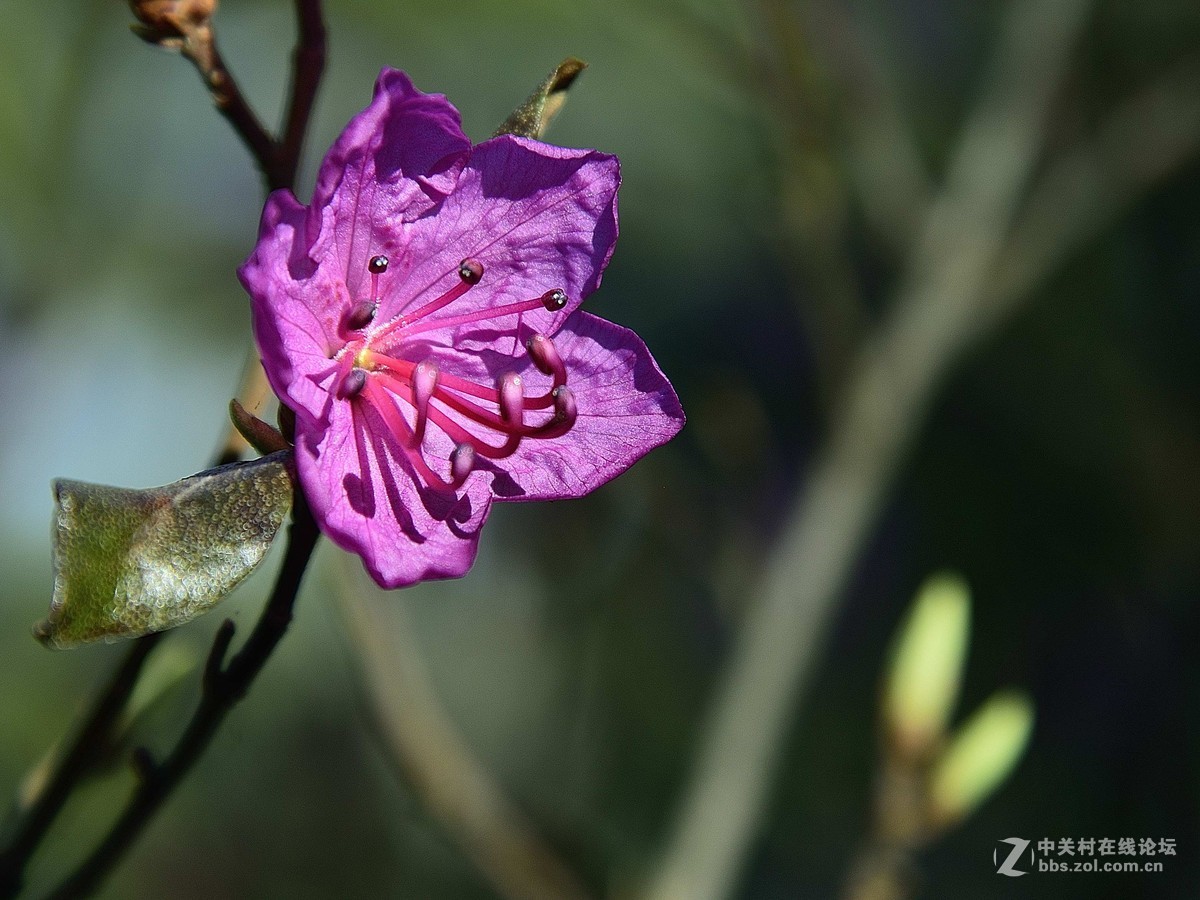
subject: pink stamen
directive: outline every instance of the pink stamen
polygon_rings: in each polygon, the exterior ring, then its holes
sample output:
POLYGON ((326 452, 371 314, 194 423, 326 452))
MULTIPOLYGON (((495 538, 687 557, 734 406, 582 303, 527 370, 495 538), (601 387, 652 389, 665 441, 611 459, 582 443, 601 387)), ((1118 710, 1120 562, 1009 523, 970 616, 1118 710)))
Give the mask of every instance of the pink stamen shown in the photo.
POLYGON ((518 433, 522 430, 520 425, 515 426, 506 421, 501 415, 494 413, 456 395, 448 392, 438 392, 435 396, 438 401, 472 420, 502 433, 518 433))
MULTIPOLYGON (((457 300, 481 280, 485 269, 477 260, 467 258, 458 267, 459 283, 408 315, 397 317, 361 342, 346 346, 339 366, 338 397, 354 402, 361 395, 404 449, 418 474, 433 489, 455 491, 475 468, 478 457, 501 459, 515 453, 524 438, 546 439, 564 435, 575 423, 578 413, 574 395, 566 386, 567 369, 552 340, 537 333, 525 343, 533 366, 553 380, 550 389, 541 397, 525 397, 523 378, 513 371, 502 375, 494 388, 443 372, 431 359, 414 362, 374 351, 371 347, 396 331, 402 337, 521 314, 540 308, 553 312, 565 308, 568 298, 562 289, 554 289, 537 298, 438 319, 429 317, 457 300), (456 446, 449 459, 450 480, 435 473, 424 457, 422 447, 429 422, 437 426, 456 446), (469 422, 504 437, 503 443, 495 446, 468 430, 469 422), (525 423, 526 412, 553 407, 553 414, 539 426, 525 423), (406 404, 414 411, 411 425, 400 404, 406 404), (490 404, 494 409, 478 405, 473 399, 490 404)), ((349 330, 361 330, 371 323, 379 305, 379 277, 388 269, 387 257, 377 256, 368 261, 373 296, 351 307, 344 322, 349 330)))
POLYGON ((451 455, 450 459, 452 482, 460 486, 476 465, 476 453, 474 447, 468 443, 459 443, 451 455))
MULTIPOLYGON (((560 387, 551 392, 555 412, 551 419, 542 425, 535 426, 507 420, 502 414, 494 413, 453 394, 442 392, 436 392, 434 398, 446 406, 477 423, 500 433, 521 437, 545 437, 547 428, 565 423, 569 424, 558 433, 565 433, 575 421, 577 410, 573 393, 567 387, 560 387)), ((430 413, 431 417, 435 408, 431 407, 430 413)))
POLYGON ((415 366, 412 371, 411 380, 413 403, 416 414, 416 422, 414 428, 414 441, 419 446, 423 440, 425 431, 429 401, 436 391, 439 375, 439 371, 435 364, 424 361, 415 366))
POLYGON ((555 409, 554 416, 544 425, 540 429, 536 437, 544 439, 555 438, 567 433, 574 425, 577 420, 578 414, 577 403, 573 393, 568 387, 560 386, 552 391, 555 409))
MULTIPOLYGON (((432 397, 469 419, 503 434, 509 434, 508 440, 498 447, 486 443, 473 435, 443 412, 427 403, 424 408, 424 414, 458 444, 471 444, 480 454, 489 458, 503 458, 515 451, 524 433, 532 433, 533 429, 510 425, 498 415, 440 389, 435 385, 432 397)), ((375 371, 377 378, 368 380, 369 386, 408 403, 416 409, 416 400, 410 380, 404 381, 385 371, 375 371)), ((404 427, 398 430, 389 419, 388 424, 399 439, 408 447, 418 449, 415 431, 397 414, 404 427)))
POLYGON ((424 305, 414 312, 402 317, 407 325, 420 320, 450 304, 467 293, 473 285, 466 281, 461 281, 436 299, 424 305))
POLYGON ((558 417, 561 405, 569 400, 573 403, 573 394, 557 381, 566 378, 565 367, 556 373, 555 384, 543 397, 529 398, 523 396, 523 380, 514 372, 502 376, 498 388, 488 388, 440 371, 429 361, 416 364, 379 354, 372 354, 372 360, 387 367, 374 371, 388 391, 413 405, 418 412, 418 433, 423 436, 424 430, 423 416, 428 409, 428 399, 435 399, 467 418, 495 431, 520 437, 541 436, 545 426, 526 426, 522 416, 525 410, 542 409, 554 406, 558 417), (417 369, 427 365, 437 371, 427 398, 420 403, 414 389, 418 376, 417 369), (459 393, 494 403, 500 408, 499 414, 457 395, 459 393))
POLYGON ((524 403, 523 384, 519 375, 510 372, 503 375, 498 384, 499 405, 502 419, 511 425, 520 428, 523 423, 524 403))
POLYGON ((481 262, 472 258, 466 258, 461 262, 457 272, 460 279, 459 283, 439 297, 400 319, 407 323, 416 322, 448 305, 469 291, 471 287, 479 283, 485 270, 481 262))
POLYGON ((368 376, 361 391, 365 399, 375 408, 387 427, 405 448, 418 471, 433 487, 452 490, 463 482, 459 475, 474 466, 474 455, 499 460, 513 454, 524 438, 545 439, 561 436, 572 428, 577 418, 577 408, 573 393, 565 385, 551 391, 555 411, 550 419, 538 426, 525 425, 522 420, 524 408, 519 376, 511 374, 502 379, 499 391, 502 413, 493 413, 441 388, 441 374, 428 363, 414 365, 407 380, 388 371, 378 370, 368 376), (452 478, 449 482, 435 474, 425 461, 420 449, 427 422, 435 423, 458 447, 451 461, 452 478), (429 402, 435 400, 468 419, 507 438, 501 445, 494 445, 473 434, 443 410, 429 402), (396 399, 409 404, 416 411, 417 423, 411 426, 395 404, 396 399), (467 452, 463 447, 471 448, 470 466, 464 456, 467 452))
POLYGON ((544 374, 553 376, 556 382, 565 383, 566 379, 565 366, 552 340, 538 332, 526 341, 526 348, 534 365, 544 374))
POLYGON ((416 449, 417 445, 413 429, 390 398, 394 396, 412 404, 411 388, 396 382, 381 384, 377 378, 367 377, 363 393, 363 397, 379 410, 381 416, 394 436, 407 448, 416 449))
POLYGON ((477 454, 492 459, 501 459, 511 455, 519 446, 521 439, 519 434, 510 433, 504 444, 499 446, 491 445, 473 435, 447 415, 444 411, 431 407, 429 411, 430 419, 459 445, 465 444, 473 447, 477 454))
POLYGON ((430 319, 420 322, 411 319, 401 330, 404 335, 408 336, 441 328, 452 328, 471 323, 501 318, 506 316, 515 315, 540 308, 545 308, 542 298, 532 300, 522 301, 502 306, 440 319, 430 319))
POLYGON ((372 363, 379 363, 386 367, 388 373, 398 377, 409 377, 415 368, 416 364, 410 361, 397 359, 371 350, 367 352, 372 363))
POLYGON ((527 409, 544 409, 554 404, 553 392, 567 382, 566 368, 552 340, 540 333, 532 336, 526 343, 526 348, 535 367, 542 373, 553 377, 553 383, 547 393, 537 398, 527 398, 525 404, 527 409))
POLYGON ((445 307, 462 296, 481 280, 485 268, 478 260, 467 258, 461 262, 457 272, 460 279, 459 283, 434 300, 406 315, 402 314, 389 322, 374 336, 374 340, 379 340, 398 330, 404 331, 412 324, 445 307))
POLYGON ((384 421, 387 427, 406 449, 408 457, 416 470, 429 486, 437 490, 452 491, 461 486, 461 482, 447 481, 430 469, 419 449, 410 443, 413 433, 407 422, 393 403, 388 393, 374 383, 374 379, 367 379, 364 396, 384 421))
POLYGON ((368 263, 368 270, 371 276, 371 299, 377 303, 381 296, 379 289, 379 280, 381 275, 387 271, 389 263, 388 257, 381 255, 376 255, 371 258, 368 263))
MULTIPOLYGON (((496 388, 490 388, 444 372, 439 371, 438 378, 439 386, 449 388, 481 399, 498 402, 498 394, 496 388)), ((398 373, 406 374, 412 370, 413 363, 396 359, 387 355, 371 351, 371 358, 375 361, 398 373)))

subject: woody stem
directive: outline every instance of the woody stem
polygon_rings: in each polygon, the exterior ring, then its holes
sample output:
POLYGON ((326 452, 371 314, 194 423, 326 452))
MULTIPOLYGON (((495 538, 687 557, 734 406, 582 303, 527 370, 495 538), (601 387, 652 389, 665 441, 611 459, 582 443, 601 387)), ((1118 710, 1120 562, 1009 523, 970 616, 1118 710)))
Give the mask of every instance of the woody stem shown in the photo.
POLYGON ((298 590, 320 534, 302 492, 297 485, 285 557, 271 596, 253 631, 239 652, 225 665, 224 659, 235 632, 232 620, 226 620, 217 633, 204 673, 201 699, 185 731, 163 763, 155 763, 144 749, 135 754, 139 783, 124 810, 102 841, 74 872, 48 896, 57 900, 87 896, 96 890, 203 753, 227 714, 244 696, 288 628, 298 590))
POLYGON ((88 772, 96 760, 97 750, 108 743, 115 722, 119 717, 136 685, 143 665, 163 634, 152 633, 136 641, 102 693, 97 698, 86 720, 49 780, 28 809, 9 845, 0 854, 0 897, 8 898, 16 895, 21 889, 24 868, 71 794, 78 781, 88 772))
MULTIPOLYGON (((200 706, 172 754, 160 767, 141 768, 145 776, 121 818, 85 863, 54 895, 61 897, 79 896, 101 882, 205 748, 230 707, 242 697, 287 628, 299 584, 318 535, 302 495, 297 491, 286 557, 270 601, 242 651, 222 670, 221 663, 234 633, 230 622, 217 633, 200 706)), ((298 38, 287 117, 282 137, 277 140, 264 129, 220 57, 209 22, 184 35, 183 52, 199 70, 219 110, 247 146, 266 179, 269 190, 292 187, 325 60, 325 32, 320 0, 296 0, 298 38)), ((25 869, 62 808, 82 780, 91 773, 113 739, 115 729, 150 654, 163 635, 151 634, 136 640, 103 693, 97 697, 74 742, 62 757, 15 830, 13 839, 0 850, 0 899, 14 897, 23 887, 25 869)), ((237 459, 234 443, 226 439, 212 462, 216 466, 237 459)))

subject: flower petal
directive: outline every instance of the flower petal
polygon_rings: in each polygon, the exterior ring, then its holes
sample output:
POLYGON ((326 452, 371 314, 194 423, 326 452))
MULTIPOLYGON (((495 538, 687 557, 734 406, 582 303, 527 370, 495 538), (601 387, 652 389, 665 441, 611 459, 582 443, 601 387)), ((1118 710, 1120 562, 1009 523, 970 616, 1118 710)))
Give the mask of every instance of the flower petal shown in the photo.
MULTIPOLYGON (((471 256, 485 266, 481 282, 435 317, 439 319, 462 316, 536 298, 553 289, 563 289, 569 299, 563 310, 552 312, 540 308, 521 314, 524 326, 552 335, 581 301, 598 287, 618 234, 616 197, 620 176, 617 158, 597 151, 561 148, 510 135, 503 135, 475 147, 452 192, 434 215, 418 220, 408 228, 405 264, 411 266, 385 293, 379 316, 380 322, 428 303, 458 283, 459 262, 471 256)), ((516 337, 517 315, 427 332, 421 337, 436 343, 463 348, 491 346, 503 335, 504 353, 521 353, 516 337)))
POLYGON ((238 272, 251 297, 255 335, 271 385, 296 412, 297 472, 321 529, 339 546, 361 555, 372 577, 385 588, 462 575, 470 568, 492 499, 547 499, 582 495, 620 473, 645 453, 676 435, 684 421, 678 398, 639 337, 577 308, 598 285, 616 242, 619 165, 615 157, 589 150, 569 150, 506 134, 471 149, 456 111, 442 96, 422 94, 400 71, 382 71, 371 104, 349 123, 320 166, 312 205, 304 207, 286 190, 269 197, 255 251, 238 272), (558 377, 539 372, 522 342, 536 331, 553 338, 573 399, 549 391, 563 379, 558 362, 538 351, 540 361, 558 377), (445 373, 442 389, 438 381, 405 383, 407 364, 429 358, 445 373), (462 479, 467 447, 476 450, 475 467, 457 492, 431 488, 453 467, 462 479), (566 402, 574 421, 567 432, 544 438, 566 426, 553 418, 555 405, 566 402), (567 294, 562 309, 544 309, 539 299, 554 289, 567 294), (479 259, 483 278, 458 274, 462 258, 479 259), (407 449, 397 432, 423 432, 420 450, 407 449))
POLYGON ((338 336, 345 314, 359 296, 369 254, 391 249, 382 233, 395 234, 404 220, 419 217, 451 191, 471 145, 462 132, 458 112, 443 96, 420 93, 402 72, 385 68, 378 79, 372 103, 352 120, 329 151, 319 171, 312 206, 302 207, 288 190, 276 191, 267 199, 256 249, 238 273, 252 300, 254 330, 272 387, 295 409, 317 419, 324 415, 332 369, 331 355, 345 342, 338 336))
MULTIPOLYGON (((499 500, 543 500, 582 496, 615 477, 652 449, 670 440, 682 428, 685 418, 677 396, 643 342, 634 332, 582 311, 577 311, 555 336, 554 343, 565 364, 579 413, 573 427, 563 436, 543 439, 525 438, 512 456, 481 462, 481 467, 492 472, 492 491, 499 500)), ((494 383, 500 374, 513 370, 521 375, 529 397, 548 389, 550 381, 531 365, 527 356, 519 360, 496 352, 466 353, 430 348, 429 356, 446 371, 482 384, 494 383)))
POLYGON ((327 403, 327 383, 332 374, 331 350, 337 346, 337 329, 346 291, 328 269, 314 265, 305 252, 304 234, 307 211, 287 190, 272 192, 264 208, 258 245, 237 274, 250 296, 253 331, 270 384, 278 396, 288 399, 288 405, 317 419, 323 415, 327 403))
POLYGON ((396 252, 383 235, 396 235, 402 222, 411 221, 430 209, 452 190, 471 147, 462 131, 459 113, 442 95, 421 93, 403 72, 385 68, 378 77, 372 102, 349 122, 322 162, 314 190, 310 228, 314 258, 336 266, 352 297, 359 298, 361 284, 367 276, 366 263, 372 254, 396 252))
POLYGON ((296 466, 303 489, 325 534, 339 546, 362 556, 368 572, 381 587, 396 588, 431 579, 461 577, 470 567, 476 556, 478 533, 488 513, 491 497, 484 476, 472 475, 456 496, 436 492, 416 482, 404 450, 361 403, 333 402, 327 428, 297 419, 296 466))

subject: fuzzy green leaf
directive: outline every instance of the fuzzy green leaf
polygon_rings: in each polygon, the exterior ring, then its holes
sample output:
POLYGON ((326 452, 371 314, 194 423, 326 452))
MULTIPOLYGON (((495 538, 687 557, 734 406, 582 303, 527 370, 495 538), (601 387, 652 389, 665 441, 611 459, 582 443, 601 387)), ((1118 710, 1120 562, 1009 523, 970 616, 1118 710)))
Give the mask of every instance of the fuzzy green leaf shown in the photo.
POLYGON ((571 57, 562 62, 535 90, 523 104, 515 110, 496 131, 494 135, 511 134, 534 139, 541 139, 551 121, 565 103, 567 91, 586 66, 581 60, 571 57))
POLYGON ((290 508, 292 498, 291 451, 282 451, 263 458, 212 469, 163 487, 135 490, 63 480, 55 481, 54 588, 49 617, 35 628, 35 635, 47 645, 63 649, 94 640, 133 637, 178 626, 213 607, 260 563, 290 508))

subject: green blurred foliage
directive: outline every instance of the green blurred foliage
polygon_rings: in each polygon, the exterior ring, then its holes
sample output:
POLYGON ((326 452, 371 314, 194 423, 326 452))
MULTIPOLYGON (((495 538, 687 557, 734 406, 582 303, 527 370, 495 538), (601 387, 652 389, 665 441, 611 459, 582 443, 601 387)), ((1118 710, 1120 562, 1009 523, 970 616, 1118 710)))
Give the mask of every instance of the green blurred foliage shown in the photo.
MULTIPOLYGON (((823 419, 809 302, 828 273, 819 255, 799 259, 781 236, 795 211, 778 167, 780 133, 799 126, 813 166, 811 220, 830 227, 872 317, 885 301, 896 252, 871 237, 856 202, 835 203, 846 172, 839 109, 819 93, 838 54, 827 47, 785 63, 816 75, 795 105, 806 118, 781 122, 775 99, 748 91, 745 62, 759 52, 759 5, 722 0, 662 3, 405 3, 329 0, 330 57, 301 176, 305 195, 323 149, 367 99, 378 68, 394 64, 459 105, 468 135, 482 140, 564 55, 589 62, 549 137, 568 146, 597 146, 622 157, 621 243, 591 310, 638 330, 677 385, 690 418, 682 437, 588 500, 497 509, 469 577, 404 592, 439 693, 468 742, 552 843, 597 889, 629 883, 653 863, 687 769, 715 675, 778 522, 798 490, 823 419)), ((1037 897, 1190 896, 1197 882, 1200 673, 1194 655, 1200 586, 1200 218, 1200 167, 1192 161, 1055 273, 1019 317, 954 372, 857 570, 790 741, 767 825, 741 883, 745 898, 832 895, 868 825, 879 682, 889 636, 923 577, 945 566, 965 574, 975 597, 972 649, 960 707, 974 710, 999 683, 1027 686, 1039 713, 1026 760, 997 797, 918 860, 928 896, 1010 896, 990 863, 997 838, 1171 836, 1181 848, 1161 876, 1081 876, 1021 886, 1037 897)), ((49 654, 28 635, 49 600, 50 479, 59 476, 135 487, 168 482, 202 467, 217 442, 248 338, 248 310, 233 271, 252 245, 262 198, 256 172, 186 64, 133 38, 123 4, 0 0, 0 568, 5 574, 0 616, 0 791, 16 785, 66 731, 121 649, 49 654)), ((198 767, 115 876, 103 897, 493 897, 493 891, 384 761, 361 715, 350 655, 330 603, 333 549, 301 595, 295 627, 198 767)), ((925 164, 936 173, 975 94, 999 4, 864 0, 847 6, 867 25, 873 60, 889 73, 925 164)), ((1051 147, 1069 146, 1121 98, 1200 49, 1200 11, 1182 0, 1099 2, 1050 133, 1051 147)), ((265 122, 279 120, 294 25, 285 1, 226 0, 217 18, 223 52, 265 122)), ((44 888, 90 845, 130 782, 120 774, 79 796, 34 862, 33 882, 44 888)), ((222 606, 248 632, 268 586, 256 576, 222 606)), ((220 618, 209 616, 171 637, 202 655, 220 618)), ((155 750, 176 732, 167 714, 155 750)))

